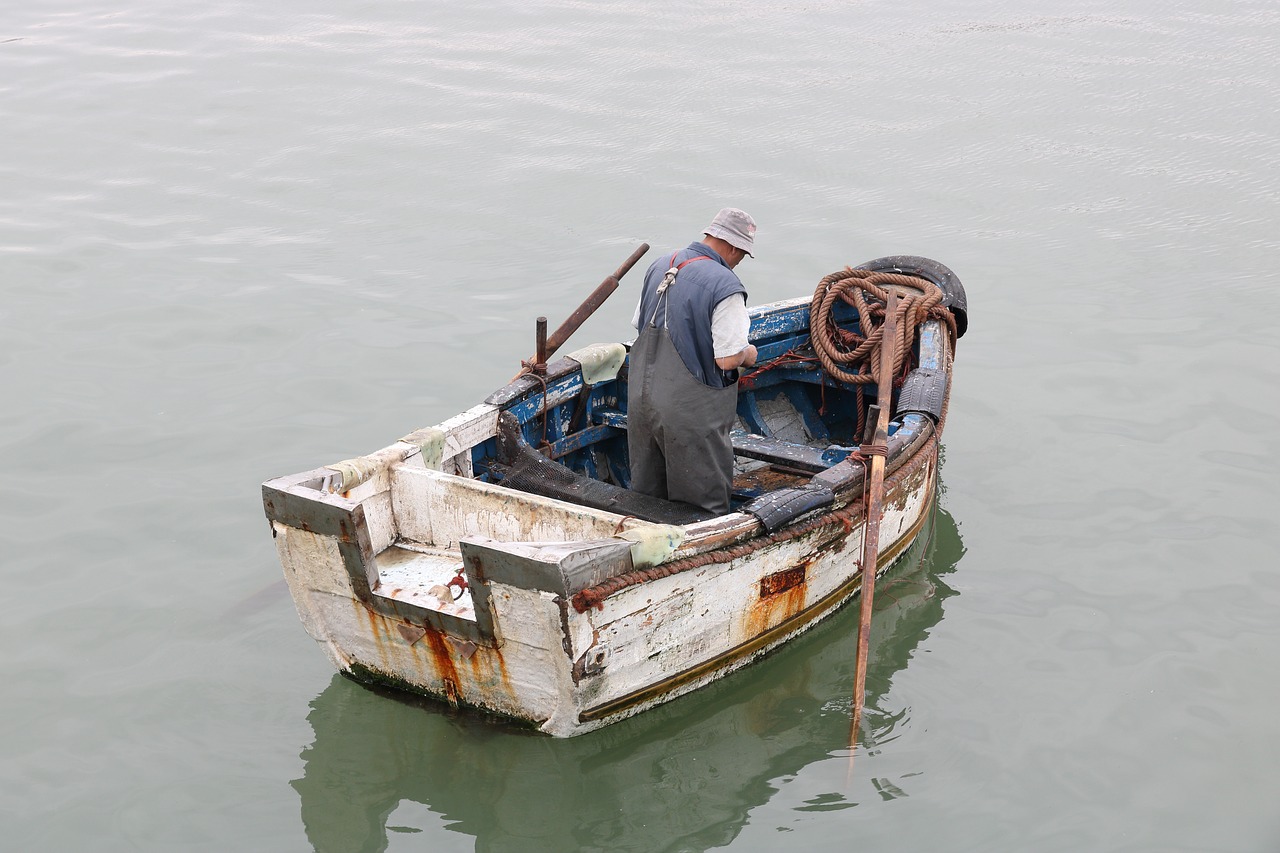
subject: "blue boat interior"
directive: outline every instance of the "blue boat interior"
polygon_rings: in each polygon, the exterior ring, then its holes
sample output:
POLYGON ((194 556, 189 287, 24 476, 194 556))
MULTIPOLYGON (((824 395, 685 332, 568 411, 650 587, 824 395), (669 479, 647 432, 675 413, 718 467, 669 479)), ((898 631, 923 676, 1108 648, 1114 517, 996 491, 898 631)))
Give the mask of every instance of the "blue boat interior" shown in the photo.
MULTIPOLYGON (((685 524, 710 517, 696 508, 631 492, 627 445, 627 369, 625 365, 616 377, 586 386, 574 361, 562 359, 549 365, 545 379, 521 378, 489 399, 500 406, 499 435, 472 449, 473 475, 482 480, 656 521, 685 524), (561 400, 544 412, 543 399, 561 400)), ((746 372, 740 382, 737 409, 739 423, 732 436, 736 459, 732 496, 734 510, 777 490, 807 487, 813 476, 845 460, 860 445, 868 407, 877 402, 875 384, 855 385, 828 377, 809 347, 809 308, 808 304, 753 310, 750 338, 758 350, 758 366, 746 372)), ((834 317, 842 328, 857 331, 858 317, 852 308, 840 302, 834 317)), ((916 426, 919 414, 893 420, 891 434, 907 423, 916 426)))

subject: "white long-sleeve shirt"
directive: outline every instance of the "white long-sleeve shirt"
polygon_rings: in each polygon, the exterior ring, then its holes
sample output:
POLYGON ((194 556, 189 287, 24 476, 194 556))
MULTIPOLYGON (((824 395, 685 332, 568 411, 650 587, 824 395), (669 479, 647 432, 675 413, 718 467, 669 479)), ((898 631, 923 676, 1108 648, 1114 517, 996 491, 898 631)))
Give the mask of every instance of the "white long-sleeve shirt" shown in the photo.
MULTIPOLYGON (((745 294, 734 294, 722 300, 715 307, 712 318, 712 333, 714 358, 723 358, 736 355, 747 347, 750 324, 745 294)), ((640 305, 638 302, 632 318, 632 327, 639 331, 641 322, 640 313, 640 305)))

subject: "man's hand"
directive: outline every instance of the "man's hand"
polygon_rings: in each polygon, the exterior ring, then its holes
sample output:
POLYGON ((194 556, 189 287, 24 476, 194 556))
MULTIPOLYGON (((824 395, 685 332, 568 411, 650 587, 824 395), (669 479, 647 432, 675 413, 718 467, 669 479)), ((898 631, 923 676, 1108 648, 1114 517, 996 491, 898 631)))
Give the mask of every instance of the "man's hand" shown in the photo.
POLYGON ((750 367, 755 365, 758 353, 755 346, 748 344, 743 350, 734 355, 715 359, 717 366, 723 370, 731 370, 741 367, 750 367))

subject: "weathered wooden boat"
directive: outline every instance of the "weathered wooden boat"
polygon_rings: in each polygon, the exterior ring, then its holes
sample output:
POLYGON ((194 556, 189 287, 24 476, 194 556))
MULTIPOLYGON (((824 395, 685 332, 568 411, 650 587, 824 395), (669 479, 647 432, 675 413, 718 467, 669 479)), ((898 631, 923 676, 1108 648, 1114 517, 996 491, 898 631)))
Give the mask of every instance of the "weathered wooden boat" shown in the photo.
POLYGON ((826 276, 813 296, 751 308, 751 341, 759 349, 759 365, 740 378, 733 509, 721 516, 630 491, 626 449, 627 343, 592 345, 550 363, 543 374, 523 375, 467 412, 409 435, 375 453, 264 483, 263 494, 279 556, 302 623, 340 671, 365 682, 386 685, 514 719, 554 736, 571 736, 614 722, 707 684, 763 655, 828 615, 858 592, 865 519, 866 429, 871 405, 892 406, 884 491, 876 571, 886 571, 917 537, 932 506, 956 340, 967 327, 967 301, 960 281, 947 267, 927 259, 894 255, 826 276), (893 400, 875 401, 875 363, 864 355, 880 346, 879 325, 890 289, 900 295, 893 400))
MULTIPOLYGON (((446 820, 452 832, 475 836, 476 851, 672 851, 728 848, 762 806, 789 791, 778 780, 798 776, 848 743, 848 721, 829 711, 832 700, 850 696, 856 641, 845 621, 837 626, 827 622, 787 645, 785 658, 760 661, 745 685, 724 682, 587 737, 554 741, 497 731, 461 714, 443 713, 420 720, 430 701, 391 691, 358 691, 335 679, 311 701, 307 744, 300 745, 304 771, 291 784, 299 795, 308 841, 319 851, 384 850, 406 822, 425 830, 446 820), (409 823, 428 808, 435 818, 409 823)), ((871 649, 873 683, 869 726, 872 744, 903 735, 899 727, 945 716, 946 708, 911 709, 891 687, 920 654, 920 645, 943 618, 953 594, 947 580, 963 550, 956 522, 940 505, 906 554, 898 558, 890 587, 877 597, 876 642, 871 649)), ((930 779, 908 775, 862 781, 862 797, 914 795, 930 779)), ((852 787, 844 792, 851 806, 858 796, 852 787)))

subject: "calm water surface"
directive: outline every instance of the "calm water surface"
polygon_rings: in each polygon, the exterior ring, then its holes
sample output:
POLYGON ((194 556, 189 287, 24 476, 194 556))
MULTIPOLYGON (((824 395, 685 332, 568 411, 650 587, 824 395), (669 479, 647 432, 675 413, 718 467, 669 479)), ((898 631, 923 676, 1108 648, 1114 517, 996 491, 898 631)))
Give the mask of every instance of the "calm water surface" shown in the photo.
MULTIPOLYGON (((5 600, 0 616, 0 848, 18 850, 812 850, 1267 851, 1279 849, 1280 577, 1273 567, 1277 509, 1277 223, 1280 219, 1280 8, 1269 2, 781 2, 283 3, 54 0, 11 7, 0 19, 0 423, 5 600), (754 303, 807 294, 825 273, 884 254, 921 254, 947 262, 968 285, 972 323, 959 351, 939 509, 931 545, 878 596, 868 739, 849 778, 847 742, 854 609, 741 675, 639 718, 569 742, 530 737, 373 693, 336 676, 295 618, 260 506, 260 481, 369 451, 472 405, 514 373, 540 313, 557 322, 643 239, 660 248, 686 243, 726 203, 748 208, 760 223, 758 258, 740 268, 754 303)), ((587 323, 574 344, 626 337, 637 278, 587 323)))

